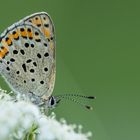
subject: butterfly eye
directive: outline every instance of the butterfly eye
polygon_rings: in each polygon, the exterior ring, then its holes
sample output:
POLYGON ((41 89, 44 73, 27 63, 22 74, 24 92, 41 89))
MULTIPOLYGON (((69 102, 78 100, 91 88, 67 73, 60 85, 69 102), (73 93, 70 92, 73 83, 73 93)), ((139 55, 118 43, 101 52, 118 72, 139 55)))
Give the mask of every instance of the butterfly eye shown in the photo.
POLYGON ((49 99, 48 106, 50 108, 55 108, 55 107, 57 103, 55 97, 51 96, 49 99))
POLYGON ((51 99, 51 103, 50 101, 52 107, 55 103, 53 96, 51 99))

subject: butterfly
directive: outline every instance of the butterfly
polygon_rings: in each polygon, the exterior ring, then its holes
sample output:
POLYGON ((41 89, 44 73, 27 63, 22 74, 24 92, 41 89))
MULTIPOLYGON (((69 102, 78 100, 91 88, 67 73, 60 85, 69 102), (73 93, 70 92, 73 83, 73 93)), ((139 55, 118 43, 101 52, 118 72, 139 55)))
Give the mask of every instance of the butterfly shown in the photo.
MULTIPOLYGON (((50 16, 45 12, 39 12, 26 17, 10 26, 1 34, 0 39, 0 73, 5 80, 9 85, 14 92, 18 94, 27 96, 34 104, 38 105, 42 104, 42 103, 48 107, 52 107, 56 105, 60 100, 60 96, 54 97, 52 94, 55 82, 56 68, 56 52, 55 32, 53 22, 50 16)), ((84 97, 90 99, 95 98, 92 96, 73 95, 71 96, 75 96, 84 97)), ((68 99, 69 95, 68 94, 61 96, 62 99, 64 96, 68 99)), ((89 106, 86 107, 89 108, 89 106)))

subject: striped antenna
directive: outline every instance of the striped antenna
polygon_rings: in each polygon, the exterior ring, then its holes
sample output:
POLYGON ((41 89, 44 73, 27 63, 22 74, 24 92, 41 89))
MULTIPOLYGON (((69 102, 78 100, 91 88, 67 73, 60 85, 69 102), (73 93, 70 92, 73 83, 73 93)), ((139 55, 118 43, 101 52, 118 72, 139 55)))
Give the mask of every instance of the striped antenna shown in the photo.
POLYGON ((90 99, 96 99, 96 97, 94 96, 89 96, 77 94, 65 94, 61 95, 57 95, 56 97, 76 97, 90 99))
POLYGON ((59 99, 59 101, 63 98, 64 99, 72 101, 80 105, 89 110, 90 110, 94 109, 90 106, 82 103, 75 99, 71 98, 72 97, 77 97, 89 99, 96 99, 96 97, 94 96, 88 96, 76 94, 62 94, 64 95, 60 95, 54 96, 59 99))

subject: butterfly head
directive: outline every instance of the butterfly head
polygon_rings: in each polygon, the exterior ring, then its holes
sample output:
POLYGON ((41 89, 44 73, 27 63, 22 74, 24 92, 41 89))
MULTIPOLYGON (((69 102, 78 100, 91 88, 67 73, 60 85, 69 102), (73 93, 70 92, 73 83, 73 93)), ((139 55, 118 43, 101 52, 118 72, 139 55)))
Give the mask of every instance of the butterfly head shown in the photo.
POLYGON ((50 96, 47 103, 48 108, 51 108, 52 109, 56 107, 60 101, 60 99, 56 97, 52 96, 50 96))

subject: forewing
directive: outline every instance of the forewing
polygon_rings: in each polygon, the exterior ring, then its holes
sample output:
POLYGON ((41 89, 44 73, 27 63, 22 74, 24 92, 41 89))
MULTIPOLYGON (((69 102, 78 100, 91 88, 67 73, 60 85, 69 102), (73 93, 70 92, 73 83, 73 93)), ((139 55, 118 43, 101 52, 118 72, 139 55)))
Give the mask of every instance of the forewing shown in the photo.
POLYGON ((24 18, 24 20, 23 20, 26 24, 30 24, 34 26, 40 30, 48 41, 50 48, 51 48, 54 55, 54 60, 55 58, 55 39, 54 26, 52 21, 49 15, 45 12, 39 12, 41 13, 36 13, 28 17, 24 18))
POLYGON ((39 13, 32 15, 18 22, 11 26, 1 35, 0 54, 0 71, 2 75, 14 91, 24 94, 32 93, 38 96, 46 95, 47 97, 51 95, 53 90, 55 79, 55 48, 54 31, 52 23, 52 21, 49 21, 50 27, 51 27, 48 31, 48 33, 49 31, 51 36, 47 36, 46 37, 45 32, 42 31, 46 28, 43 25, 43 21, 39 29, 34 23, 32 23, 28 20, 32 20, 36 17, 34 16, 39 16, 40 18, 44 17, 45 13, 39 13), (50 37, 53 36, 52 38, 50 37))

